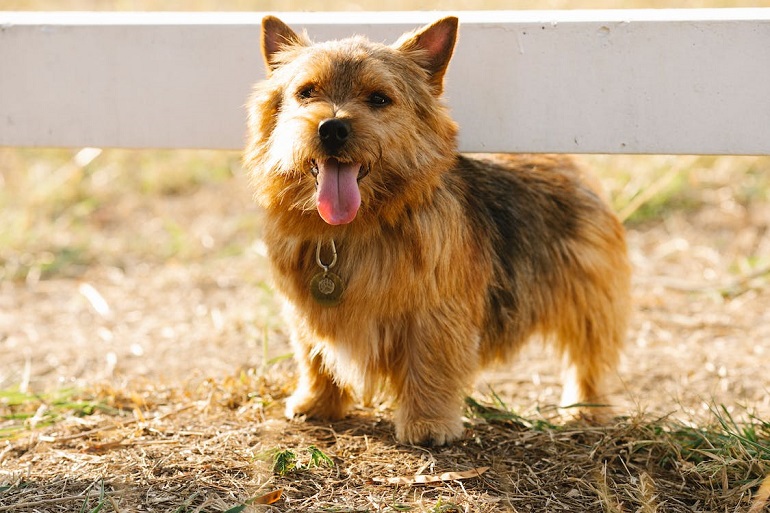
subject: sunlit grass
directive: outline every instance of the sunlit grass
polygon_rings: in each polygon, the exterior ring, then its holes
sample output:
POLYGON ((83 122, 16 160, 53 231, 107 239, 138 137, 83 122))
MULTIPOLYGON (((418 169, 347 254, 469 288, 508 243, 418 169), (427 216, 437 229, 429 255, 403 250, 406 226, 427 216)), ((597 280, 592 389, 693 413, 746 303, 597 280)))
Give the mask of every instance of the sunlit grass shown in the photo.
MULTIPOLYGON (((233 191, 224 189, 240 171, 238 152, 174 151, 159 152, 86 149, 82 150, 26 150, 0 149, 0 279, 37 279, 58 276, 75 277, 94 262, 122 267, 127 259, 148 260, 188 259, 211 251, 238 254, 254 235, 256 219, 248 217, 248 207, 232 216, 221 226, 215 226, 214 213, 205 211, 206 199, 216 192, 203 192, 200 210, 191 212, 177 201, 176 197, 188 197, 220 186, 224 195, 233 191), (231 243, 215 244, 215 237, 232 239, 231 243), (199 234, 190 222, 200 218, 199 234)), ((235 201, 248 202, 250 196, 244 184, 235 201)))
POLYGON ((70 389, 61 389, 50 393, 36 394, 15 389, 0 390, 0 440, 4 439, 13 438, 28 431, 53 425, 69 417, 85 417, 98 412, 117 415, 120 411, 110 406, 104 401, 96 397, 88 397, 79 391, 70 389))
MULTIPOLYGON (((118 267, 128 254, 137 259, 196 258, 204 252, 207 241, 190 232, 188 212, 174 212, 174 198, 192 195, 204 188, 225 184, 243 174, 237 152, 192 151, 57 150, 1 149, 0 157, 0 278, 23 279, 28 277, 77 276, 88 264, 113 260, 118 267), (170 208, 157 207, 157 198, 170 208)), ((600 178, 615 209, 628 225, 633 226, 664 219, 673 213, 693 211, 707 203, 736 202, 743 207, 770 199, 770 157, 644 156, 580 156, 586 168, 600 178)), ((255 236, 255 220, 240 215, 228 218, 230 236, 243 239, 216 249, 224 254, 237 254, 243 250, 246 235, 255 236)), ((239 199, 248 201, 248 192, 242 190, 239 199)), ((206 214, 203 202, 197 216, 206 214)))
POLYGON ((735 202, 744 207, 754 202, 766 202, 770 197, 770 158, 753 156, 686 156, 664 155, 648 156, 626 155, 581 156, 584 164, 600 178, 615 209, 623 221, 632 226, 637 226, 648 221, 664 220, 666 216, 676 212, 692 212, 707 203, 735 202))

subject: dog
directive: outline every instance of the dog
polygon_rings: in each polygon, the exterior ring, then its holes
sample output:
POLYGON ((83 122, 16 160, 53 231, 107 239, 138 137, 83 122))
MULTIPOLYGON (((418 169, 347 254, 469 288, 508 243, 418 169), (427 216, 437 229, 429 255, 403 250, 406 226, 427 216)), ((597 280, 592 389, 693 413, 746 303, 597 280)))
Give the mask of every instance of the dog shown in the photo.
POLYGON ((265 217, 264 236, 276 289, 283 298, 299 375, 297 390, 286 401, 286 415, 333 420, 345 417, 356 397, 367 397, 383 386, 395 401, 395 439, 405 444, 444 445, 463 436, 463 395, 483 366, 510 358, 531 336, 541 336, 554 344, 566 366, 563 405, 583 404, 586 411, 605 398, 607 374, 614 372, 623 346, 629 310, 630 269, 623 226, 570 157, 551 155, 462 155, 455 144, 458 128, 442 99, 444 77, 457 39, 458 19, 449 16, 403 36, 390 47, 361 37, 314 43, 272 15, 263 18, 261 42, 268 77, 256 85, 248 103, 248 137, 243 160, 265 217))

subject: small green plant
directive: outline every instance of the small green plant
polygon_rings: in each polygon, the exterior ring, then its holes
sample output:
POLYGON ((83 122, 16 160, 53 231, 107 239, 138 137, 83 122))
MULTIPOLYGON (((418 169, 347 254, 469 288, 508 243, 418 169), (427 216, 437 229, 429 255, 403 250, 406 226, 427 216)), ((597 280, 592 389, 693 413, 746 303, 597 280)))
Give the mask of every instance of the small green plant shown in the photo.
POLYGON ((458 505, 454 503, 448 502, 445 503, 440 497, 436 505, 429 511, 432 513, 463 513, 465 510, 458 505))
POLYGON ((307 449, 309 456, 309 460, 304 463, 298 459, 297 453, 289 449, 277 451, 274 455, 273 460, 273 472, 281 476, 283 476, 289 473, 301 470, 313 468, 318 468, 323 466, 330 467, 334 467, 334 461, 327 455, 314 445, 310 445, 307 449))
POLYGON ((297 455, 290 449, 276 452, 274 459, 273 472, 281 476, 283 476, 298 469, 297 455))
POLYGON ((308 451, 310 454, 310 459, 309 466, 314 467, 322 467, 320 466, 334 467, 334 461, 330 458, 313 444, 308 447, 308 451))
POLYGON ((86 497, 78 513, 99 513, 103 508, 107 502, 104 480, 103 479, 99 481, 99 494, 97 503, 94 507, 89 509, 90 497, 86 497))

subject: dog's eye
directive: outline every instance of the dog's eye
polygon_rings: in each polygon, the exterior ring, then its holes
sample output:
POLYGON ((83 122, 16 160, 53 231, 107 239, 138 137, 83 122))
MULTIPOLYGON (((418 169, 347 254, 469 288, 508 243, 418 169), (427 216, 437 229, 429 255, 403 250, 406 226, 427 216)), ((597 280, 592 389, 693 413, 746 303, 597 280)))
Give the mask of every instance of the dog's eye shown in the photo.
POLYGON ((367 101, 368 104, 373 107, 384 107, 391 104, 392 100, 385 94, 380 92, 373 92, 368 96, 367 101))
POLYGON ((297 97, 301 100, 307 100, 311 98, 315 95, 316 91, 315 87, 312 85, 306 85, 302 87, 297 91, 297 97))

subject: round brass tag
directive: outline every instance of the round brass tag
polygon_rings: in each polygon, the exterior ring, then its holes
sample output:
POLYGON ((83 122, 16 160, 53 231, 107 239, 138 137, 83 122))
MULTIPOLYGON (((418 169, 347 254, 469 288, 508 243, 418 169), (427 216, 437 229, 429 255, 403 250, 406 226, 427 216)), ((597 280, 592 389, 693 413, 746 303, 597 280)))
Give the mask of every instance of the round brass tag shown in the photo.
POLYGON ((337 275, 331 272, 325 271, 314 275, 310 283, 310 291, 315 300, 320 304, 324 306, 335 306, 340 303, 343 290, 343 286, 341 278, 337 275))

